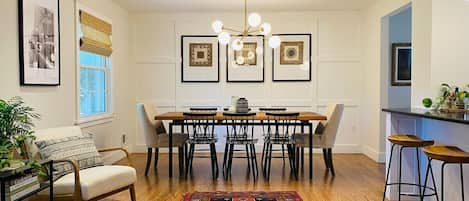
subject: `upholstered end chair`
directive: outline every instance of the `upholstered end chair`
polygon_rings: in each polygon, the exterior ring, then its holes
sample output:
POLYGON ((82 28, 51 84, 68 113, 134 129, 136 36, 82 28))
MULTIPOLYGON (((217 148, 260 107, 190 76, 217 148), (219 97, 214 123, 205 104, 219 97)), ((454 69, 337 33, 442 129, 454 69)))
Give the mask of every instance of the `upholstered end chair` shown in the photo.
MULTIPOLYGON (((344 109, 344 104, 328 104, 326 110, 327 121, 320 121, 314 132, 312 142, 313 140, 313 148, 318 148, 323 149, 323 155, 326 169, 331 171, 332 175, 335 175, 334 167, 333 165, 332 150, 335 144, 336 138, 342 117, 344 109)), ((294 135, 295 144, 297 147, 304 148, 309 147, 309 134, 302 133, 294 135)))
MULTIPOLYGON (((115 151, 120 151, 126 154, 129 166, 115 165, 105 165, 101 163, 95 166, 80 169, 82 162, 68 158, 54 159, 54 166, 57 164, 66 164, 71 165, 71 173, 61 174, 59 178, 54 181, 54 200, 92 201, 102 199, 116 193, 126 190, 130 190, 130 197, 132 201, 136 200, 134 184, 137 179, 136 171, 131 165, 131 161, 129 157, 129 153, 123 148, 112 148, 97 150, 92 142, 88 141, 90 148, 87 150, 95 150, 100 153, 115 151)), ((86 134, 83 134, 79 127, 65 127, 40 130, 35 132, 37 139, 33 142, 28 143, 27 147, 32 156, 37 159, 44 159, 43 155, 37 144, 39 142, 67 139, 86 139, 86 134)), ((44 197, 48 197, 49 190, 46 190, 39 193, 35 200, 45 200, 44 197)))
MULTIPOLYGON (((166 130, 162 121, 153 119, 159 114, 156 109, 156 105, 149 103, 138 103, 137 106, 138 117, 142 127, 145 139, 145 143, 147 147, 147 161, 145 171, 145 177, 148 174, 151 163, 153 151, 153 147, 155 150, 155 156, 154 167, 156 170, 158 162, 159 148, 167 148, 169 144, 169 135, 166 130)), ((179 166, 180 172, 183 168, 184 160, 186 154, 183 154, 187 151, 186 147, 186 143, 189 138, 187 134, 177 133, 173 133, 173 147, 178 147, 179 166)))

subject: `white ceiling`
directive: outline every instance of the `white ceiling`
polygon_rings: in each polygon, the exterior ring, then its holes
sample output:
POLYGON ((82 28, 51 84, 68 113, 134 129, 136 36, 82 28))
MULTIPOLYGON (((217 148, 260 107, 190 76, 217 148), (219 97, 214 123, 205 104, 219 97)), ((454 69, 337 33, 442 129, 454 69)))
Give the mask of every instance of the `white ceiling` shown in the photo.
MULTIPOLYGON (((130 11, 136 12, 147 11, 242 11, 244 4, 244 0, 113 0, 130 11)), ((357 10, 365 8, 379 0, 248 0, 248 9, 251 11, 257 10, 268 11, 297 11, 320 10, 357 10)))

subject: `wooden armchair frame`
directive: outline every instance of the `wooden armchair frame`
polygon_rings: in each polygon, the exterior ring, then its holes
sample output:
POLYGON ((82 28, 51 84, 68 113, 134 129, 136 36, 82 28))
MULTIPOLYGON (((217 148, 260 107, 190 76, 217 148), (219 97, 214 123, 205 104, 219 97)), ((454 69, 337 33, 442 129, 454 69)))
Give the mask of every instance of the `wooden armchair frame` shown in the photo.
MULTIPOLYGON (((84 201, 82 198, 80 180, 80 170, 79 166, 77 162, 73 160, 61 159, 63 160, 54 160, 53 163, 68 163, 72 165, 73 172, 75 177, 74 192, 72 195, 63 195, 54 196, 54 200, 61 201, 84 201)), ((135 189, 134 184, 132 184, 121 188, 98 196, 86 201, 97 201, 107 197, 114 194, 127 190, 131 191, 130 192, 131 201, 136 201, 135 189)), ((128 165, 128 166, 132 166, 132 161, 129 153, 126 149, 119 147, 114 148, 110 148, 98 149, 98 152, 101 153, 106 152, 121 151, 125 153, 128 165)), ((44 196, 49 196, 47 195, 39 195, 37 200, 44 200, 44 196)))

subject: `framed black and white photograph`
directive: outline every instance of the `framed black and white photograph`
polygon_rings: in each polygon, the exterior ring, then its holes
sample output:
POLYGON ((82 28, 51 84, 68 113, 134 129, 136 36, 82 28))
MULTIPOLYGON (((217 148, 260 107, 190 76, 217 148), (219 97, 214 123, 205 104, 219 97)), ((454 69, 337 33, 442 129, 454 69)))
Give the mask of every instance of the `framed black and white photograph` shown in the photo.
POLYGON ((412 50, 411 43, 393 43, 392 46, 392 66, 391 86, 411 86, 411 66, 412 50))
POLYGON ((59 0, 18 0, 19 34, 19 46, 20 80, 20 85, 34 85, 55 86, 60 85, 60 47, 59 4, 59 0))
POLYGON ((242 41, 242 48, 238 50, 234 50, 232 42, 227 45, 226 57, 227 67, 226 74, 227 82, 264 82, 264 36, 247 36, 241 37, 235 36, 237 37, 232 37, 232 41, 242 41))
POLYGON ((272 51, 272 63, 273 67, 272 71, 273 81, 311 81, 311 34, 273 34, 280 37, 281 41, 280 46, 272 51))
POLYGON ((219 46, 217 36, 201 35, 182 35, 181 38, 181 55, 182 59, 181 72, 181 82, 219 82, 219 46))

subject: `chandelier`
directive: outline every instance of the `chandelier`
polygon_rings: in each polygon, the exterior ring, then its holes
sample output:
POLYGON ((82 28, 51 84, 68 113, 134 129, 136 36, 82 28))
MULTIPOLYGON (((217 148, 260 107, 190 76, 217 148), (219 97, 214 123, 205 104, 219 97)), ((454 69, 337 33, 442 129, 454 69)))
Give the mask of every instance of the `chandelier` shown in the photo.
MULTIPOLYGON (((241 36, 232 41, 232 47, 235 51, 239 51, 243 49, 243 38, 252 35, 260 35, 268 36, 271 31, 271 25, 266 22, 262 23, 261 16, 257 13, 253 12, 248 15, 247 8, 247 0, 244 0, 244 23, 243 30, 238 30, 224 26, 223 22, 219 20, 214 21, 212 24, 212 28, 214 32, 218 34, 218 39, 219 43, 223 45, 227 45, 231 40, 231 36, 241 36)), ((279 47, 281 42, 279 36, 270 36, 268 42, 268 43, 271 48, 275 48, 279 47)), ((255 50, 259 54, 264 50, 259 47, 255 50)))

